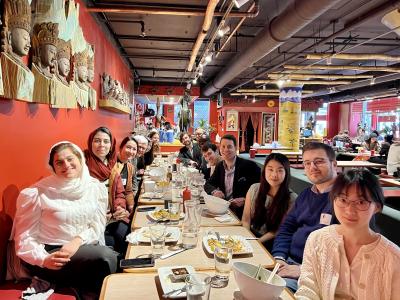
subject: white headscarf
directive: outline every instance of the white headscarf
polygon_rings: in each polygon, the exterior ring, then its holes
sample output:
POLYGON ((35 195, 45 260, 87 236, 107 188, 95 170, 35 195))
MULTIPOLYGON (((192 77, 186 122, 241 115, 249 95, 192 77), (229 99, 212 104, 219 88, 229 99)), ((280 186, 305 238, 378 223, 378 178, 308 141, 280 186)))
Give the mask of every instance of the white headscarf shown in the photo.
POLYGON ((50 168, 53 174, 41 180, 33 185, 40 189, 40 191, 47 194, 48 193, 57 198, 79 199, 82 198, 85 193, 91 189, 87 188, 92 184, 99 181, 98 180, 90 176, 88 168, 85 162, 85 158, 83 153, 81 149, 76 145, 68 141, 62 141, 55 144, 51 147, 49 154, 50 159, 50 154, 53 148, 61 144, 69 144, 77 151, 78 151, 81 157, 80 161, 82 166, 82 169, 80 177, 71 179, 64 178, 55 174, 53 168, 50 168))

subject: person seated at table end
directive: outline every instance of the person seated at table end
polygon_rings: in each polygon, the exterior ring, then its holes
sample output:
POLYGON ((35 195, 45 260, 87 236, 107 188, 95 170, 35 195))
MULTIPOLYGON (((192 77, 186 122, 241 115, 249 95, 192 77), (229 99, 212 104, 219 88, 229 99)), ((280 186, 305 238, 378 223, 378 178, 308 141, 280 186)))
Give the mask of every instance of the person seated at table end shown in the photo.
POLYGON ((201 166, 202 162, 202 158, 201 149, 198 143, 194 143, 187 132, 182 132, 179 138, 180 142, 184 145, 179 151, 179 152, 178 156, 184 165, 186 165, 194 167, 199 169, 201 166))
POLYGON ((117 270, 117 253, 104 245, 104 235, 108 195, 106 187, 96 179, 90 176, 83 153, 79 147, 67 141, 63 141, 52 146, 48 162, 53 174, 41 180, 30 187, 22 190, 17 200, 17 209, 12 231, 11 238, 15 240, 15 247, 16 255, 23 260, 22 265, 27 268, 31 276, 36 276, 62 287, 74 287, 84 294, 91 293, 99 294, 104 278, 117 270))
POLYGON ((365 150, 369 151, 373 150, 377 153, 379 153, 380 149, 380 146, 377 138, 378 136, 377 134, 373 132, 368 136, 362 145, 363 146, 365 150))
POLYGON ((203 157, 206 162, 206 165, 202 167, 202 173, 203 173, 206 180, 211 177, 214 172, 216 166, 222 159, 220 155, 219 154, 218 149, 216 145, 210 142, 208 142, 203 145, 201 149, 202 151, 203 157))
POLYGON ((341 224, 329 226, 311 233, 306 243, 299 281, 299 288, 295 295, 296 299, 322 299, 326 300, 343 299, 372 299, 376 300, 399 299, 400 291, 400 248, 373 230, 370 226, 370 221, 376 213, 381 211, 384 204, 384 195, 377 179, 373 174, 366 170, 350 170, 345 173, 339 174, 333 186, 330 195, 330 200, 334 208, 335 215, 341 224))
POLYGON ((302 263, 304 247, 308 236, 311 232, 336 222, 332 213, 332 206, 328 198, 329 193, 336 177, 336 164, 335 153, 331 147, 325 144, 317 142, 309 142, 303 148, 303 162, 305 173, 308 178, 313 184, 313 186, 304 190, 297 198, 293 207, 289 212, 281 225, 275 238, 272 254, 281 265, 278 274, 285 279, 288 288, 293 291, 297 291, 297 280, 300 274, 300 264, 302 263))
POLYGON ((258 237, 260 242, 264 244, 268 250, 271 250, 274 239, 279 226, 286 215, 293 205, 297 195, 289 189, 290 179, 290 163, 288 159, 285 155, 278 153, 272 153, 266 158, 261 175, 260 183, 256 183, 251 186, 247 192, 242 220, 242 224, 245 228, 249 229, 258 237))
POLYGON ((220 145, 220 152, 223 160, 216 166, 213 174, 207 181, 203 189, 209 194, 230 201, 230 207, 241 220, 245 199, 246 194, 251 185, 260 181, 261 170, 255 162, 241 158, 237 156, 237 140, 233 135, 227 134, 221 138, 220 145))

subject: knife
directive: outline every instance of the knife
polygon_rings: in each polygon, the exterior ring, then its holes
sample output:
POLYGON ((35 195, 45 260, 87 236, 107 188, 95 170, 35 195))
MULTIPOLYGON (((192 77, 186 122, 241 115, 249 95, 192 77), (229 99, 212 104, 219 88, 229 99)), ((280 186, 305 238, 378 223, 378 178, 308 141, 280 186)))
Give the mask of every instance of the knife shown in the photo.
POLYGON ((183 248, 175 251, 173 251, 167 254, 160 256, 160 260, 161 258, 162 260, 170 257, 182 252, 189 249, 183 248))

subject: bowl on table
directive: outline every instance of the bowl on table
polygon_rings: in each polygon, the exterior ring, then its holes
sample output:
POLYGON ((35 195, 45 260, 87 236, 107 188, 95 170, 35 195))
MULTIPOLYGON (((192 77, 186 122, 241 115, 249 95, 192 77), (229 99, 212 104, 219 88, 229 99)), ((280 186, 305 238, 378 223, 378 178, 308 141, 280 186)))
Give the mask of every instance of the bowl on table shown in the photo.
POLYGON ((212 214, 223 214, 227 212, 230 204, 229 202, 223 199, 210 195, 204 195, 204 199, 208 212, 212 214))
POLYGON ((286 281, 279 276, 275 274, 270 284, 266 282, 271 272, 271 271, 261 268, 259 274, 257 278, 255 278, 258 268, 258 266, 247 263, 239 262, 235 262, 233 265, 233 271, 236 282, 239 288, 241 293, 245 299, 260 300, 273 300, 278 299, 286 285, 286 281))

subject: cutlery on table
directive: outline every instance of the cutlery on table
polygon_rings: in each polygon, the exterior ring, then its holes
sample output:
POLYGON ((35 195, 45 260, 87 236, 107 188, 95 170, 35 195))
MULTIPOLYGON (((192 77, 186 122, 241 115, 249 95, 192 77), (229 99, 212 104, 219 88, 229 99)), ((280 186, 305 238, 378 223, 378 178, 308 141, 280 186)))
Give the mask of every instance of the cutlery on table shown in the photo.
POLYGON ((167 254, 160 256, 160 260, 161 258, 162 260, 170 257, 180 253, 186 250, 189 250, 185 248, 181 248, 181 249, 174 251, 171 252, 167 254))

